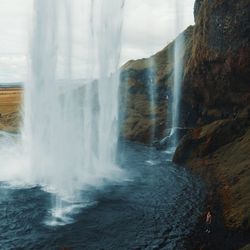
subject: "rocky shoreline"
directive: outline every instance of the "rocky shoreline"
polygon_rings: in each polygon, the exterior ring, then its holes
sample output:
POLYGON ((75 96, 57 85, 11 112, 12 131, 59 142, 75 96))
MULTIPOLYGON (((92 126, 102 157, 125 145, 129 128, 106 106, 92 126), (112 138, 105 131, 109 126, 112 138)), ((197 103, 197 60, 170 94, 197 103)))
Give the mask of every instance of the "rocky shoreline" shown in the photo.
POLYGON ((207 203, 206 203, 205 207, 211 207, 213 214, 213 222, 211 228, 211 232, 207 233, 205 230, 205 218, 207 209, 204 210, 204 214, 200 218, 192 232, 186 239, 186 242, 184 246, 186 250, 213 250, 233 250, 237 249, 244 250, 250 249, 249 238, 249 231, 233 231, 226 228, 224 224, 221 200, 216 189, 214 189, 206 198, 207 203))
POLYGON ((250 199, 249 185, 250 181, 249 167, 250 163, 249 155, 250 149, 250 132, 249 119, 224 120, 216 121, 206 126, 190 130, 182 139, 175 153, 173 160, 177 163, 186 165, 194 174, 201 176, 207 185, 207 195, 206 204, 203 216, 198 223, 193 233, 188 240, 191 247, 186 249, 238 249, 250 243, 249 237, 250 233, 249 221, 250 199), (208 235, 204 233, 205 215, 208 210, 207 206, 211 207, 214 219, 214 223, 212 226, 212 233, 208 235), (228 133, 230 136, 224 136, 228 133))

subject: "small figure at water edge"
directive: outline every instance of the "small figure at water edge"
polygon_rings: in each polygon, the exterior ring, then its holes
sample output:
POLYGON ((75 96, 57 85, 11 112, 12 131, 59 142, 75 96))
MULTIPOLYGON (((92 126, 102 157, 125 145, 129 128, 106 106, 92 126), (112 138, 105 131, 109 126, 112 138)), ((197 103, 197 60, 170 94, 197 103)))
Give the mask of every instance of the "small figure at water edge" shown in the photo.
POLYGON ((206 216, 206 228, 205 232, 207 233, 211 233, 212 216, 211 211, 211 210, 209 209, 206 216))

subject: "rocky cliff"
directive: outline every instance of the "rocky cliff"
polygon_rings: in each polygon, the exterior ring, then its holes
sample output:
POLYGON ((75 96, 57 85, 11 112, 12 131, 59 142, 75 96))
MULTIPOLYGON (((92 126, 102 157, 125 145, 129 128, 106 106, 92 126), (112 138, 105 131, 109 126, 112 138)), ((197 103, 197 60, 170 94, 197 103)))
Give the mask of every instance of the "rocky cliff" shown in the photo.
POLYGON ((250 112, 250 81, 250 17, 250 0, 244 0, 239 1, 229 0, 198 0, 195 4, 194 12, 196 21, 193 34, 192 53, 186 65, 183 87, 183 97, 182 101, 183 113, 183 120, 189 125, 205 124, 221 118, 228 118, 236 116, 241 117, 247 117, 250 112), (192 110, 192 115, 189 114, 192 110))
POLYGON ((219 239, 215 234, 208 240, 215 243, 207 249, 237 249, 249 243, 250 221, 250 133, 250 9, 250 1, 216 0, 197 0, 194 7, 195 20, 190 57, 185 66, 185 72, 183 84, 182 107, 182 121, 191 129, 182 139, 175 153, 174 162, 186 165, 205 179, 208 185, 208 202, 210 206, 217 207, 215 213, 226 233, 219 239))
MULTIPOLYGON (((183 33, 185 37, 185 45, 180 55, 184 61, 184 67, 181 106, 181 124, 189 131, 181 140, 174 157, 176 163, 186 165, 193 171, 203 177, 208 186, 208 204, 215 208, 215 220, 219 221, 220 227, 211 237, 205 239, 199 246, 194 244, 191 249, 238 249, 249 243, 250 221, 250 133, 250 4, 250 0, 196 0, 194 8, 195 23, 194 27, 190 27, 183 33), (224 235, 220 236, 223 230, 224 235)), ((167 133, 171 120, 171 106, 174 65, 173 64, 173 50, 175 42, 174 40, 171 44, 155 55, 149 58, 129 62, 123 66, 121 74, 122 85, 121 90, 123 103, 126 108, 123 109, 123 116, 124 120, 122 134, 126 138, 146 143, 150 141, 152 128, 152 124, 156 123, 155 138, 163 138, 167 133), (153 71, 156 93, 156 117, 150 117, 148 86, 151 76, 153 71)))
POLYGON ((168 133, 168 129, 171 125, 171 115, 172 89, 174 73, 174 50, 175 42, 179 39, 184 39, 184 46, 179 54, 180 57, 185 63, 191 55, 191 45, 193 30, 194 27, 190 26, 174 41, 167 46, 162 50, 149 58, 129 61, 121 68, 121 85, 120 89, 121 97, 121 135, 127 139, 145 143, 149 143, 155 139, 163 138, 168 133), (150 106, 150 98, 152 98, 152 94, 153 92, 154 106, 150 106))
POLYGON ((149 58, 130 61, 121 68, 121 97, 122 102, 121 109, 123 116, 122 137, 146 143, 152 140, 152 133, 154 124, 156 133, 153 138, 163 138, 171 124, 171 111, 172 91, 174 67, 173 62, 174 44, 181 36, 185 36, 185 45, 179 56, 183 58, 184 66, 183 87, 181 105, 182 109, 181 118, 181 124, 190 127, 206 124, 219 119, 234 117, 247 117, 250 113, 250 95, 249 90, 250 68, 250 49, 249 0, 236 1, 232 0, 197 0, 194 7, 195 27, 190 27, 174 41, 161 51, 149 58), (149 86, 152 81, 154 86, 155 116, 150 115, 150 99, 149 86))

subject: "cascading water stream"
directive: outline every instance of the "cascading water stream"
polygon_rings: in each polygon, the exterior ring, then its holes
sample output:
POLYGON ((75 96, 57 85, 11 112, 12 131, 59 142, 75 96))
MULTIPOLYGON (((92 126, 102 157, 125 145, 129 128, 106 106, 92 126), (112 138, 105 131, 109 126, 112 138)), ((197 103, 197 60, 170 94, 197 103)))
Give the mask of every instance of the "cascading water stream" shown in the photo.
MULTIPOLYGON (((156 102, 155 98, 156 94, 155 92, 156 86, 155 85, 156 78, 155 73, 156 75, 155 63, 153 57, 152 57, 150 58, 149 59, 149 63, 148 67, 149 69, 147 73, 147 87, 149 102, 149 115, 151 124, 150 139, 150 144, 153 145, 155 137, 155 132, 156 112, 156 102)), ((149 159, 147 162, 148 164, 153 165, 155 164, 153 157, 154 158, 153 148, 151 148, 150 152, 149 159)))
POLYGON ((154 59, 150 57, 149 62, 149 66, 150 70, 148 74, 148 88, 150 103, 150 119, 152 120, 151 133, 151 142, 152 144, 155 136, 155 128, 156 110, 156 102, 155 97, 156 93, 155 92, 156 86, 155 80, 156 82, 156 75, 155 77, 156 72, 154 59))
MULTIPOLYGON (((181 33, 175 41, 174 46, 174 80, 173 89, 172 94, 173 92, 172 114, 172 123, 170 135, 171 142, 171 146, 172 148, 176 148, 179 138, 179 133, 178 129, 180 126, 180 104, 181 94, 183 71, 183 58, 182 56, 184 44, 184 37, 181 33)), ((180 10, 180 2, 179 0, 175 2, 176 12, 176 20, 175 22, 176 26, 176 30, 180 30, 181 22, 182 21, 180 15, 179 16, 180 10)))
POLYGON ((93 37, 94 43, 97 48, 96 61, 98 76, 98 86, 99 106, 98 135, 99 168, 103 169, 103 163, 107 165, 107 170, 113 170, 116 154, 116 147, 118 135, 118 97, 119 77, 118 70, 120 57, 121 45, 122 12, 124 6, 125 0, 114 1, 114 0, 108 4, 103 1, 93 1, 93 17, 93 24, 95 28, 93 31, 93 37))

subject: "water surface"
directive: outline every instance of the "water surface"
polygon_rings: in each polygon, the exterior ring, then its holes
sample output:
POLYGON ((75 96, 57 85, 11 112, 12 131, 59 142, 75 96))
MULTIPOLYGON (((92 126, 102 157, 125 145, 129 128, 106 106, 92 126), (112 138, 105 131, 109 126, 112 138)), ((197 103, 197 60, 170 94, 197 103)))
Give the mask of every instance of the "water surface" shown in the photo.
POLYGON ((52 195, 43 191, 38 187, 22 189, 16 189, 5 183, 1 183, 0 192, 0 250, 35 249, 53 250, 67 247, 74 250, 92 250, 103 249, 107 250, 130 249, 183 249, 183 242, 185 237, 194 226, 201 212, 203 193, 200 182, 183 168, 172 164, 170 160, 170 154, 155 151, 144 146, 131 143, 124 143, 120 146, 119 163, 127 172, 128 176, 127 180, 121 183, 110 184, 97 190, 90 189, 82 194, 90 203, 73 216, 74 222, 63 226, 49 226, 45 223, 48 218, 52 195))

